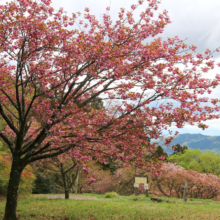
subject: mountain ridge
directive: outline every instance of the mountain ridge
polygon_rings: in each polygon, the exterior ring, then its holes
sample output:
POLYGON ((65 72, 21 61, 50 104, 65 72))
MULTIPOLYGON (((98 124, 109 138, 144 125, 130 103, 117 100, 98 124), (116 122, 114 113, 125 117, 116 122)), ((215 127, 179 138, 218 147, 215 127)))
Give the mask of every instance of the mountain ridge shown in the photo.
POLYGON ((202 151, 209 151, 215 153, 219 155, 220 153, 220 136, 213 136, 203 135, 199 133, 197 134, 184 133, 186 134, 177 134, 171 143, 169 148, 164 145, 161 141, 154 140, 153 142, 158 142, 165 150, 169 155, 173 153, 173 152, 171 149, 172 146, 178 144, 182 145, 181 146, 185 145, 190 149, 195 149, 199 148, 202 151))

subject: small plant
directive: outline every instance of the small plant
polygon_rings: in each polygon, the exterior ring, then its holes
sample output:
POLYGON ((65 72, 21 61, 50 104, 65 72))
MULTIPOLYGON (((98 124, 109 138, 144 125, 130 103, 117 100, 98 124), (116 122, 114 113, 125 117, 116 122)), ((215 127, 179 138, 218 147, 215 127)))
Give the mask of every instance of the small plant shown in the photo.
POLYGON ((111 198, 118 197, 118 194, 115 192, 109 192, 105 194, 105 198, 111 198))

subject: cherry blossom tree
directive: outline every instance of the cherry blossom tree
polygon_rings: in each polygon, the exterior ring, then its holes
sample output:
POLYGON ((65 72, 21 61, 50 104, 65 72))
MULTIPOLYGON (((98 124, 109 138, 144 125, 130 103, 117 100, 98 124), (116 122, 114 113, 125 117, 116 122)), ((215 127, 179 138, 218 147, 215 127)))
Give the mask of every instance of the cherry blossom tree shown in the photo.
POLYGON ((219 199, 220 191, 219 187, 220 179, 219 177, 213 174, 209 173, 210 174, 199 173, 193 170, 186 170, 181 166, 170 163, 164 163, 161 169, 161 175, 157 176, 150 175, 153 181, 152 192, 155 192, 155 189, 160 191, 161 195, 169 197, 175 197, 182 198, 183 196, 184 184, 187 179, 188 185, 188 193, 189 197, 207 199, 213 199, 211 198, 219 199))
MULTIPOLYGON (((195 54, 196 47, 187 45, 177 37, 164 41, 154 36, 163 32, 164 28, 170 21, 166 10, 154 19, 153 14, 158 8, 158 0, 139 1, 131 6, 130 10, 120 9, 117 20, 113 22, 110 16, 108 7, 100 22, 86 8, 82 20, 79 13, 74 13, 69 18, 62 8, 57 11, 52 8, 50 0, 14 0, 4 5, 0 5, 0 116, 7 125, 6 130, 0 132, 1 139, 6 143, 12 154, 12 162, 4 220, 16 220, 16 213, 18 189, 22 171, 28 164, 62 154, 69 154, 78 161, 84 161, 93 158, 105 164, 105 159, 110 157, 123 161, 127 164, 134 163, 139 167, 151 169, 156 173, 160 166, 149 160, 145 160, 144 155, 150 154, 154 145, 149 145, 148 140, 152 138, 158 138, 162 130, 174 124, 180 129, 186 123, 198 123, 201 128, 206 128, 202 121, 218 117, 213 113, 219 110, 218 99, 210 100, 210 105, 205 95, 201 98, 200 94, 208 93, 219 84, 220 75, 213 79, 206 78, 203 74, 214 68, 215 64, 211 58, 210 51, 206 50, 205 54, 195 54), (104 107, 100 109, 94 109, 91 103, 98 99, 103 101, 104 107), (138 19, 135 19, 133 12, 142 4, 146 4, 138 19), (155 38, 149 44, 146 40, 151 37, 155 38), (179 105, 173 105, 172 99, 178 101, 179 105), (159 101, 159 105, 154 105, 155 101, 159 101), (164 100, 169 97, 169 101, 164 100)), ((168 144, 173 138, 168 138, 164 143, 168 144)), ((81 162, 82 169, 86 169, 85 163, 81 162)))

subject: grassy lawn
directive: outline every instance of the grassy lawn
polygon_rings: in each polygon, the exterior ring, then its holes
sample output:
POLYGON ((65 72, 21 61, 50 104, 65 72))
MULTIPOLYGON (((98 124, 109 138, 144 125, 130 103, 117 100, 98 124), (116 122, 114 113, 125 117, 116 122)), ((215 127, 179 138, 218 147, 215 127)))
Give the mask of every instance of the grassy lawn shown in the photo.
MULTIPOLYGON (((194 199, 190 200, 185 204, 182 200, 173 198, 170 199, 166 198, 161 198, 168 202, 157 203, 153 202, 148 198, 141 196, 136 197, 132 196, 127 197, 123 196, 119 196, 119 197, 106 200, 106 201, 69 200, 59 199, 35 198, 32 197, 20 200, 18 204, 18 212, 19 219, 32 220, 46 219, 61 220, 78 220, 87 219, 94 220, 117 219, 133 219, 137 220, 146 219, 150 219, 154 220, 165 219, 169 220, 174 219, 184 219, 189 220, 194 219, 196 220, 201 219, 208 220, 220 219, 220 202, 216 202, 211 200, 198 200, 194 199)), ((5 203, 5 201, 0 201, 0 218, 2 220, 5 203)), ((102 195, 83 194, 90 196, 94 196, 98 198, 104 198, 104 196, 102 195)))

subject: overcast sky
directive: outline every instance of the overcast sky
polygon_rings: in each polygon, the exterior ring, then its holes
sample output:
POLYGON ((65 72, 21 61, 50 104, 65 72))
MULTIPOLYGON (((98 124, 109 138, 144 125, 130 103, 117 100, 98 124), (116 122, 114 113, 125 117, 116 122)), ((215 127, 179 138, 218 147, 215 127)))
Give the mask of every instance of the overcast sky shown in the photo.
MULTIPOLYGON (((187 37, 186 44, 193 44, 197 46, 199 51, 203 51, 208 48, 212 50, 220 46, 220 1, 218 0, 162 0, 158 11, 162 12, 165 8, 169 13, 172 24, 168 25, 163 33, 163 37, 173 37, 177 35, 182 39, 186 39, 187 37)), ((53 0, 53 4, 55 8, 63 7, 69 13, 78 11, 83 12, 85 7, 89 7, 92 13, 99 17, 105 10, 106 6, 111 5, 111 9, 110 14, 114 17, 116 17, 119 10, 122 7, 129 9, 132 4, 136 4, 136 0, 80 0, 53 0)), ((141 11, 145 9, 147 5, 147 2, 140 7, 141 11)))
MULTIPOLYGON (((190 45, 192 44, 198 46, 198 52, 204 52, 208 48, 213 50, 220 46, 220 0, 162 0, 158 11, 162 12, 165 8, 168 12, 172 23, 167 26, 162 36, 164 39, 178 35, 180 39, 186 39, 186 43, 190 45)), ((55 9, 62 7, 70 14, 73 12, 83 12, 85 7, 89 7, 91 14, 95 14, 99 18, 105 11, 106 6, 111 6, 110 14, 114 18, 116 18, 118 11, 122 7, 129 9, 132 4, 136 4, 137 0, 62 0, 64 1, 56 0, 52 0, 52 4, 55 9)), ((207 123, 210 127, 204 131, 195 127, 187 126, 184 129, 178 130, 182 133, 201 133, 207 135, 220 135, 220 120, 214 120, 207 123)), ((141 11, 145 9, 147 5, 147 2, 140 7, 141 11)), ((220 61, 220 54, 216 53, 214 57, 220 61)), ((217 89, 214 94, 218 97, 220 89, 217 89)), ((219 68, 213 71, 220 73, 219 68)), ((5 0, 0 1, 5 3, 5 0)))

